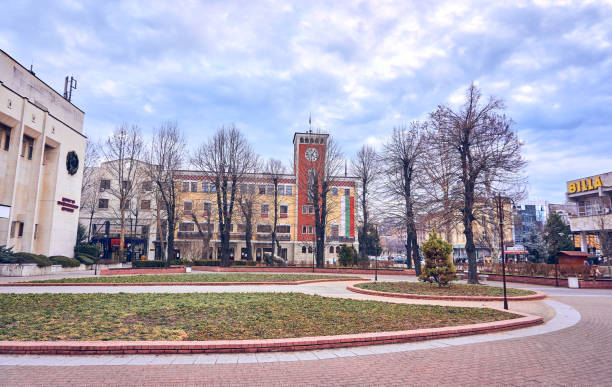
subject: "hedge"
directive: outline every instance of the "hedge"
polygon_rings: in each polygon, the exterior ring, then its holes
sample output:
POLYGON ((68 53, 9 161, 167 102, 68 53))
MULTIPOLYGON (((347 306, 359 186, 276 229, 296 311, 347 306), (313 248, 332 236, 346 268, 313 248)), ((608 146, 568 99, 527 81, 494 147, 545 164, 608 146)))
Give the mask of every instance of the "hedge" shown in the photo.
POLYGON ((146 261, 132 261, 132 268, 150 268, 163 267, 167 266, 165 261, 157 260, 148 260, 146 261))
POLYGON ((71 258, 64 256, 52 256, 48 258, 52 261, 52 263, 56 265, 60 265, 63 267, 76 267, 80 266, 81 262, 77 259, 71 258))
POLYGON ((220 266, 220 261, 218 260, 196 260, 191 263, 192 266, 220 266))
POLYGON ((231 266, 256 266, 258 262, 254 261, 232 261, 230 262, 231 266))
POLYGON ((95 258, 86 254, 77 254, 75 257, 77 260, 83 264, 88 265, 93 265, 95 262, 95 258))
POLYGON ((74 249, 75 255, 82 254, 87 255, 91 257, 98 257, 99 253, 98 249, 96 245, 93 245, 77 244, 74 249))
POLYGON ((13 252, 12 257, 4 258, 2 263, 13 263, 17 264, 28 263, 35 263, 40 267, 51 266, 53 263, 49 258, 43 255, 39 255, 30 253, 22 252, 14 253, 13 252))

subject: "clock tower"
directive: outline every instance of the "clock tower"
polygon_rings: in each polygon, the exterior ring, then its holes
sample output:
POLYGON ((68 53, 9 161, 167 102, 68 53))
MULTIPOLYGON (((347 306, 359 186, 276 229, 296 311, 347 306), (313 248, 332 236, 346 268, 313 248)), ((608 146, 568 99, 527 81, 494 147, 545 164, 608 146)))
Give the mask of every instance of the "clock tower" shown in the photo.
POLYGON ((312 179, 312 175, 316 173, 321 174, 325 169, 325 159, 328 134, 314 133, 309 132, 307 133, 295 133, 293 141, 294 145, 294 173, 296 177, 297 204, 296 231, 297 241, 314 241, 315 233, 315 221, 314 210, 311 195, 309 195, 309 178, 312 179))

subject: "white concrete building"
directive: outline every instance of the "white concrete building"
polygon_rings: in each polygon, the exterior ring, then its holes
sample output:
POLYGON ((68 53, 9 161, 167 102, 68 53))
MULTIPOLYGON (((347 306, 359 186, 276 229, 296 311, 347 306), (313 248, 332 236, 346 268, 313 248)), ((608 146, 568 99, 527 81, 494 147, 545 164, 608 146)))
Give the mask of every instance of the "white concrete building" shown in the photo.
POLYGON ((597 235, 604 230, 608 233, 612 233, 612 207, 611 203, 612 191, 612 172, 601 174, 567 182, 567 191, 566 196, 569 202, 574 202, 577 206, 577 216, 570 216, 569 220, 571 231, 580 235, 580 244, 582 252, 596 253, 598 241, 597 235))
POLYGON ((7 245, 15 250, 40 254, 73 256, 78 220, 78 213, 86 139, 83 133, 84 113, 0 49, 0 245, 7 245))

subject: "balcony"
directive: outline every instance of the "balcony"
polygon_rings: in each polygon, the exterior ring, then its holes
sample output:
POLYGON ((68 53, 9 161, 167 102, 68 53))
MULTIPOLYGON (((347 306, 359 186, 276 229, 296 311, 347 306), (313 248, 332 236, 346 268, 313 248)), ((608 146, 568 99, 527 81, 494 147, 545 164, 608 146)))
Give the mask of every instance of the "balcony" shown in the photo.
POLYGON ((326 237, 326 241, 329 242, 349 243, 353 243, 355 242, 355 238, 354 237, 338 236, 333 236, 329 235, 327 236, 326 237))

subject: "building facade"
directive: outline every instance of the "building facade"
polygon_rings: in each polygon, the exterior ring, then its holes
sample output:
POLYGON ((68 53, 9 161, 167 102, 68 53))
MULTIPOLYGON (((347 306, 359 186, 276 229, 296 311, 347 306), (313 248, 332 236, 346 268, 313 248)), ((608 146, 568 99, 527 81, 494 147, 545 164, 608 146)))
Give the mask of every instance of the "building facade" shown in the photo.
POLYGON ((79 214, 79 221, 87 231, 88 240, 92 243, 99 244, 103 259, 117 259, 120 244, 121 220, 120 201, 120 184, 133 186, 125 197, 125 208, 124 212, 125 226, 124 246, 127 260, 141 259, 143 255, 153 257, 155 253, 158 230, 162 225, 157 225, 157 205, 152 184, 146 177, 146 169, 148 164, 138 161, 134 162, 138 172, 134 174, 134 181, 126 181, 120 182, 117 177, 115 164, 119 161, 110 161, 93 168, 89 173, 90 184, 84 188, 81 197, 82 205, 79 214))
POLYGON ((571 231, 577 235, 576 239, 582 251, 594 254, 601 254, 601 247, 599 244, 599 239, 600 233, 604 232, 609 235, 608 240, 612 239, 612 207, 611 203, 612 191, 612 172, 602 174, 570 181, 565 185, 567 189, 566 194, 567 200, 577 206, 577 215, 568 217, 571 231))
MULTIPOLYGON (((294 138, 294 158, 293 173, 278 176, 278 217, 276 233, 281 249, 280 256, 289 263, 312 264, 315 252, 315 222, 314 207, 309 192, 309 180, 314 170, 323 171, 327 144, 327 134, 295 133, 294 138)), ((200 258, 205 238, 208 242, 208 248, 204 255, 216 260, 220 254, 220 246, 216 187, 208 174, 194 171, 176 171, 175 178, 181 186, 182 196, 182 216, 176 235, 176 248, 181 257, 200 258)), ((241 198, 252 206, 252 240, 253 256, 256 261, 262 261, 265 254, 272 254, 272 235, 274 211, 274 180, 271 174, 259 173, 246 176, 236 189, 237 197, 230 227, 230 260, 246 259, 246 218, 240 206, 241 198)), ((334 263, 341 245, 348 245, 358 248, 355 218, 355 195, 356 179, 348 176, 337 176, 330 179, 331 187, 327 200, 329 212, 325 235, 325 262, 334 263)))
POLYGON ((83 169, 81 164, 84 159, 86 139, 83 133, 84 113, 0 49, 0 183, 0 245, 7 245, 15 251, 31 252, 36 254, 73 256, 78 222, 78 211, 83 169))

